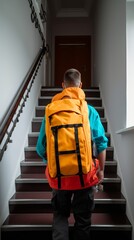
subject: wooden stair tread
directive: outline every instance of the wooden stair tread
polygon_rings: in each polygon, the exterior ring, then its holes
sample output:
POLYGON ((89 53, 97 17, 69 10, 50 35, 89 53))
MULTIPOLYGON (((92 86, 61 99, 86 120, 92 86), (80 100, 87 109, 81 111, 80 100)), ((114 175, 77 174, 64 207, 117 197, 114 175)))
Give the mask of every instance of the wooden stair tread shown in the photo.
MULTIPOLYGON (((43 118, 44 117, 34 117, 32 120, 32 122, 42 122, 43 118)), ((106 118, 101 118, 102 123, 103 122, 107 122, 106 118)))
MULTIPOLYGON (((24 148, 25 154, 25 159, 30 159, 34 158, 35 159, 39 159, 40 157, 38 155, 36 151, 36 146, 28 146, 24 148)), ((114 148, 112 146, 108 146, 106 150, 106 161, 109 160, 113 160, 114 154, 114 148)))
MULTIPOLYGON (((44 163, 42 159, 37 159, 39 160, 35 159, 30 160, 32 161, 28 160, 30 161, 26 160, 22 160, 20 164, 22 166, 44 166, 44 168, 47 164, 45 162, 44 163)), ((111 160, 105 162, 105 166, 110 165, 117 165, 117 162, 115 160, 109 161, 111 160)))
MULTIPOLYGON (((35 162, 42 163, 43 162, 45 164, 42 159, 43 158, 34 158, 36 159, 32 158, 33 159, 29 158, 31 159, 25 158, 27 159, 21 161, 28 162, 35 162)), ((117 164, 117 161, 113 159, 109 159, 111 160, 107 159, 106 162, 107 164, 110 163, 112 164, 112 161, 114 165, 116 161, 117 164)))
MULTIPOLYGON (((46 95, 48 96, 39 96, 39 99, 50 99, 51 101, 52 97, 53 96, 46 95)), ((100 97, 87 97, 84 99, 89 100, 93 100, 91 99, 95 100, 93 99, 102 100, 102 98, 100 97)))
MULTIPOLYGON (((39 105, 35 107, 37 108, 35 109, 45 110, 45 107, 47 106, 43 105, 45 106, 41 105, 42 106, 39 105)), ((102 106, 96 106, 94 107, 96 110, 100 110, 103 109, 104 111, 104 107, 102 106)))
MULTIPOLYGON (((46 87, 42 86, 41 89, 41 91, 50 91, 48 90, 53 91, 55 92, 56 91, 61 91, 64 89, 61 87, 56 87, 58 88, 52 87, 46 87)), ((86 91, 90 91, 88 92, 93 91, 99 91, 100 93, 99 87, 92 87, 88 88, 83 88, 84 93, 86 91)))
MULTIPOLYGON (((36 150, 36 146, 26 146, 25 149, 26 150, 32 151, 36 150)), ((109 148, 108 146, 106 150, 113 151, 114 147, 113 149, 113 146, 109 146, 109 148)))
MULTIPOLYGON (((38 137, 39 136, 39 132, 32 132, 27 135, 30 137, 38 137)), ((106 132, 105 134, 108 138, 110 135, 110 133, 106 132)), ((42 119, 43 119, 43 118, 42 117, 42 119)))
MULTIPOLYGON (((102 98, 100 97, 95 97, 91 96, 93 97, 87 97, 84 99, 88 102, 87 103, 95 107, 98 106, 102 106, 102 98)), ((38 105, 41 106, 45 106, 47 104, 51 102, 52 96, 39 96, 38 101, 38 105)))
MULTIPOLYGON (((12 197, 10 200, 24 200, 22 199, 29 200, 41 200, 48 199, 50 200, 52 195, 51 191, 42 192, 36 191, 38 192, 16 192, 12 197)), ((122 200, 124 201, 125 199, 123 195, 121 194, 123 193, 117 192, 109 192, 99 191, 94 193, 95 200, 122 200)))
MULTIPOLYGON (((36 151, 36 146, 27 146, 26 148, 25 146, 25 151, 36 151)), ((106 151, 113 151, 115 149, 111 146, 107 147, 106 151)))
MULTIPOLYGON (((42 117, 44 116, 46 104, 42 105, 41 106, 39 105, 35 107, 35 116, 39 117, 43 116, 42 117)), ((100 106, 94 106, 96 110, 100 116, 100 117, 104 117, 105 115, 105 111, 103 106, 102 105, 100 106)))
MULTIPOLYGON (((60 88, 55 89, 53 88, 50 88, 46 89, 41 89, 41 91, 40 95, 43 96, 49 95, 53 96, 53 95, 58 93, 62 91, 64 89, 60 88)), ((100 96, 100 92, 99 89, 91 88, 93 89, 83 89, 83 90, 85 94, 85 96, 95 96, 93 95, 97 96, 100 96)))
MULTIPOLYGON (((23 179, 38 179, 47 180, 45 178, 45 174, 43 173, 27 173, 25 174, 19 174, 21 175, 17 177, 16 180, 23 179)), ((114 180, 115 179, 116 181, 116 179, 120 181, 120 177, 116 174, 110 173, 106 174, 105 173, 104 181, 108 180, 108 178, 114 180)))
MULTIPOLYGON (((63 89, 60 85, 60 87, 55 86, 57 87, 53 86, 41 86, 41 89, 47 89, 45 90, 49 89, 53 89, 56 90, 58 89, 62 90, 63 89)), ((99 91, 99 87, 97 86, 90 86, 90 89, 98 89, 99 91)), ((87 89, 85 90, 90 90, 88 88, 84 88, 84 90, 87 89)))
MULTIPOLYGON (((52 226, 53 213, 29 213, 23 213, 21 214, 10 214, 8 218, 6 220, 4 224, 5 226, 8 225, 44 225, 42 226, 48 225, 52 226)), ((111 214, 105 213, 93 213, 92 216, 92 226, 96 226, 96 228, 98 224, 99 228, 101 226, 109 226, 107 227, 120 226, 124 227, 126 226, 131 228, 131 225, 126 215, 111 214)), ((70 225, 74 224, 74 221, 72 213, 69 219, 69 223, 70 225)))

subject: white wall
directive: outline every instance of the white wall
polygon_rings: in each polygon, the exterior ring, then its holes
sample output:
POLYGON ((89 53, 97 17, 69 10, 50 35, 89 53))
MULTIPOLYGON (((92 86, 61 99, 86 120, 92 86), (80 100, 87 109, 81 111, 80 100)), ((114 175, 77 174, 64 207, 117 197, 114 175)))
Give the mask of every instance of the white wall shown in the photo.
POLYGON ((34 26, 30 19, 31 11, 29 4, 27 0, 21 1, 12 0, 12 4, 7 0, 1 0, 1 7, 0 5, 1 12, 0 16, 1 20, 1 39, 0 37, 1 45, 0 43, 1 49, 1 61, 1 74, 0 78, 1 86, 2 92, 1 90, 0 113, 0 121, 3 115, 7 109, 12 99, 20 85, 31 65, 32 61, 36 56, 38 52, 41 45, 40 37, 37 29, 34 29, 34 26))
MULTIPOLYGON (((127 200, 127 213, 130 218, 131 222, 134 227, 134 204, 133 206, 134 198, 133 172, 134 166, 134 149, 133 145, 134 141, 134 134, 131 132, 127 132, 122 135, 117 134, 116 132, 121 129, 125 128, 126 124, 126 0, 102 0, 100 1, 96 1, 96 10, 94 28, 94 78, 96 82, 96 85, 100 85, 101 90, 106 112, 106 116, 108 120, 109 126, 109 130, 111 133, 112 139, 112 143, 114 147, 115 151, 115 158, 118 162, 118 173, 121 177, 122 181, 122 190, 127 200)), ((134 234, 133 237, 134 240, 134 234)))
MULTIPOLYGON (((2 119, 11 101, 15 95, 27 73, 42 45, 42 42, 38 30, 34 26, 34 25, 31 21, 31 10, 29 6, 29 2, 26 0, 14 0, 10 1, 6 0, 0 0, 0 22, 2 26, 0 26, 1 31, 0 44, 0 53, 1 57, 0 70, 0 120, 2 119)), ((9 212, 8 205, 8 201, 15 191, 15 178, 19 175, 20 171, 20 162, 24 157, 24 146, 27 145, 27 135, 31 128, 31 120, 34 114, 35 108, 37 104, 37 99, 39 95, 40 87, 43 82, 43 63, 36 78, 25 107, 22 113, 14 131, 12 137, 13 143, 9 143, 7 150, 4 154, 2 161, 0 163, 0 225, 2 224, 9 212)))
POLYGON ((127 2, 127 17, 126 15, 127 23, 127 59, 127 119, 126 123, 127 127, 131 127, 134 126, 134 111, 132 111, 132 106, 131 106, 134 101, 134 97, 133 90, 132 85, 133 87, 134 73, 134 1, 132 2, 127 2))
POLYGON ((49 0, 47 0, 46 3, 47 18, 46 31, 46 42, 49 46, 49 53, 47 54, 46 61, 46 67, 45 65, 46 73, 46 85, 48 86, 52 86, 53 82, 52 84, 52 21, 51 17, 52 19, 51 10, 49 4, 49 0))

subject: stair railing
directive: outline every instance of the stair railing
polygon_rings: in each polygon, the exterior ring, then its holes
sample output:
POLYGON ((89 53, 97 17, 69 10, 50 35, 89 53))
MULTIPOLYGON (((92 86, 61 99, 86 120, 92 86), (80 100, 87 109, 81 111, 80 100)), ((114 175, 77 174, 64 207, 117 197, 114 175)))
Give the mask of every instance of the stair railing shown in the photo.
POLYGON ((20 87, 19 90, 13 100, 2 120, 0 124, 0 162, 2 159, 3 155, 7 148, 8 144, 12 142, 11 137, 15 127, 16 127, 16 125, 19 120, 20 115, 22 112, 30 92, 32 86, 34 82, 35 78, 37 74, 42 61, 44 55, 47 50, 47 48, 43 46, 43 47, 40 48, 39 52, 36 57, 30 69, 20 87))
MULTIPOLYGON (((38 30, 43 43, 45 46, 45 39, 42 31, 41 28, 38 18, 36 12, 34 5, 32 1, 33 0, 28 0, 30 8, 31 8, 31 19, 32 23, 36 24, 35 25, 35 28, 39 29, 38 30)), ((40 13, 39 14, 41 18, 42 14, 42 10, 43 12, 43 17, 45 17, 45 22, 46 20, 46 13, 43 8, 42 3, 41 6, 40 13), (44 14, 45 12, 45 16, 44 14)))

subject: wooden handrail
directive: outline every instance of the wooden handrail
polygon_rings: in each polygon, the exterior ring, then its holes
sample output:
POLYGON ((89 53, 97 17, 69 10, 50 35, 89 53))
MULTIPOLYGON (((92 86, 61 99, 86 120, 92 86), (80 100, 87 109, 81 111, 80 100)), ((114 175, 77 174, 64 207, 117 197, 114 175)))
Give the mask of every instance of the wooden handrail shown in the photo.
POLYGON ((30 83, 32 76, 39 62, 41 57, 45 54, 46 48, 43 46, 44 47, 40 48, 39 52, 36 57, 31 67, 24 80, 19 89, 19 90, 14 98, 2 120, 0 126, 0 143, 1 143, 6 133, 9 126, 13 119, 15 113, 21 101, 29 83, 30 83))

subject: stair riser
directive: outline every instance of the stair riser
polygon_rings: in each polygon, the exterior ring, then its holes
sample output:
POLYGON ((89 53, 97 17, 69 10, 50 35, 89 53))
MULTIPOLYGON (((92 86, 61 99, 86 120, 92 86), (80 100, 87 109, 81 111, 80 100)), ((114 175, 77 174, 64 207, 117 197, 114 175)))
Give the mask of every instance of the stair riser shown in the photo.
POLYGON ((26 191, 24 192, 35 191, 33 192, 40 191, 50 191, 51 189, 49 185, 47 184, 49 183, 18 183, 14 184, 16 185, 16 191, 19 192, 26 191))
MULTIPOLYGON (((8 232, 2 231, 2 240, 12 240, 10 239, 17 240, 21 240, 38 239, 42 239, 42 236, 45 236, 45 240, 52 240, 52 231, 51 227, 50 229, 44 227, 43 230, 27 230, 17 231, 17 230, 14 232, 11 230, 6 231, 8 232)), ((132 239, 131 235, 131 231, 129 230, 124 231, 117 228, 111 230, 104 227, 105 228, 99 229, 101 228, 95 229, 97 228, 91 229, 91 239, 94 240, 98 239, 109 240, 130 240, 132 239)), ((71 227, 70 232, 70 240, 73 240, 73 230, 71 227)))
MULTIPOLYGON (((36 108, 35 112, 35 116, 38 117, 44 117, 44 116, 45 110, 44 112, 45 108, 44 109, 40 109, 36 108)), ((103 108, 101 109, 96 109, 99 114, 101 118, 104 118, 104 109, 103 108)))
MULTIPOLYGON (((35 122, 32 121, 32 132, 39 132, 40 130, 41 125, 41 121, 36 121, 38 122, 33 121, 35 122)), ((102 122, 102 123, 104 127, 106 133, 107 131, 107 122, 102 122)))
POLYGON ((28 136, 28 146, 36 146, 37 141, 38 137, 39 136, 28 136))
MULTIPOLYGON (((28 151, 30 150, 25 150, 25 159, 39 159, 40 158, 38 154, 37 154, 35 150, 32 150, 28 151)), ((108 150, 107 148, 106 153, 106 160, 113 160, 113 150, 108 150)))
MULTIPOLYGON (((26 191, 50 191, 51 189, 48 183, 47 182, 45 183, 36 183, 38 182, 27 183, 26 181, 24 182, 20 182, 22 183, 17 182, 16 185, 16 191, 20 192, 24 191, 28 192, 26 191)), ((117 192, 115 191, 120 191, 121 187, 121 183, 120 182, 116 182, 112 181, 110 182, 105 182, 103 183, 103 187, 104 191, 109 191, 109 189, 112 191, 117 192)))
MULTIPOLYGON (((85 91, 85 96, 88 97, 100 97, 100 92, 96 90, 97 91, 85 91)), ((49 90, 49 92, 47 91, 41 90, 41 96, 49 96, 47 95, 52 96, 53 96, 58 93, 61 91, 55 91, 57 90, 53 91, 49 90)))
MULTIPOLYGON (((28 146, 36 146, 38 138, 38 136, 33 136, 35 135, 31 136, 28 136, 28 146)), ((107 136, 108 140, 108 146, 112 145, 111 144, 110 136, 107 136)))
MULTIPOLYGON (((100 99, 91 99, 86 101, 88 102, 87 103, 95 107, 99 106, 100 108, 102 105, 102 100, 100 99)), ((39 98, 38 101, 38 105, 41 106, 45 106, 51 102, 51 99, 45 99, 39 98)))
MULTIPOLYGON (((41 174, 45 172, 45 166, 21 166, 21 172, 22 174, 37 173, 41 174)), ((112 173, 116 174, 117 170, 117 165, 109 165, 107 166, 106 164, 105 169, 105 173, 112 173)))
MULTIPOLYGON (((46 203, 42 204, 43 203, 33 204, 35 203, 31 204, 11 204, 9 205, 10 213, 51 213, 53 212, 51 204, 51 201, 50 203, 46 203)), ((126 205, 124 204, 116 203, 118 204, 102 203, 95 203, 95 207, 93 212, 96 213, 125 213, 126 207, 126 205)))
MULTIPOLYGON (((131 231, 127 230, 129 231, 125 230, 126 231, 121 230, 118 230, 118 228, 114 229, 113 231, 111 230, 104 229, 106 230, 101 229, 103 230, 91 231, 91 239, 94 240, 100 239, 107 240, 130 240, 132 239, 132 235, 131 231)), ((69 239, 72 240, 74 239, 69 239)))

